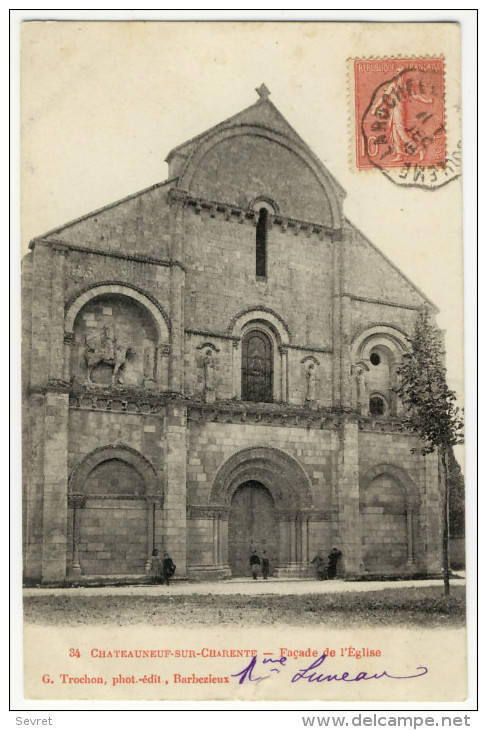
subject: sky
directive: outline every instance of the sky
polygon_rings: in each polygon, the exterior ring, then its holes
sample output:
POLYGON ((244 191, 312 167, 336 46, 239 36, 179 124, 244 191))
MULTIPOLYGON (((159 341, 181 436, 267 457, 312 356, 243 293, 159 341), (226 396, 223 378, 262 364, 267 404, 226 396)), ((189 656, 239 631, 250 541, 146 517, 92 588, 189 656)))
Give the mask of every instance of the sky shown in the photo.
POLYGON ((405 56, 446 55, 446 100, 451 146, 460 134, 459 29, 456 25, 297 23, 154 23, 45 22, 22 24, 21 111, 22 252, 26 252, 29 239, 167 178, 166 154, 173 148, 257 101, 256 89, 263 81, 271 91, 271 100, 346 190, 344 213, 368 237, 439 307, 438 324, 445 332, 449 381, 462 402, 463 374, 462 180, 457 180, 434 192, 396 186, 377 171, 357 171, 353 163, 354 145, 353 90, 349 71, 351 58, 405 56))

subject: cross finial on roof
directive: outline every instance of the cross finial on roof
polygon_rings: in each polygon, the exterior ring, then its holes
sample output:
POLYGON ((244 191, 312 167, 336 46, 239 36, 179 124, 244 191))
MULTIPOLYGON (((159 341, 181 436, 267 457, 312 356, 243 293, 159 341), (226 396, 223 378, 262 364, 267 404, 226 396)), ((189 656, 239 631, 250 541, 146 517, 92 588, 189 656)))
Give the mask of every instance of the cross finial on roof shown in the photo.
POLYGON ((271 93, 267 87, 263 82, 259 87, 255 89, 261 100, 267 100, 271 93))

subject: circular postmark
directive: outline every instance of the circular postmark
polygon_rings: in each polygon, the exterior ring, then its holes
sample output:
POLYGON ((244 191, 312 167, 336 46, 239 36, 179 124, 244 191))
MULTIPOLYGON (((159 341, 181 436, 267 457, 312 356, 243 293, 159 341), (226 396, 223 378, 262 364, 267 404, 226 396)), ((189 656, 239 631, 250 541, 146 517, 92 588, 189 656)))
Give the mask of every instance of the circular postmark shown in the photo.
POLYGON ((390 180, 397 185, 432 190, 439 189, 461 175, 461 141, 457 142, 447 156, 443 80, 443 68, 432 63, 428 69, 398 65, 393 76, 381 81, 373 90, 361 119, 360 132, 363 167, 376 167, 390 180))

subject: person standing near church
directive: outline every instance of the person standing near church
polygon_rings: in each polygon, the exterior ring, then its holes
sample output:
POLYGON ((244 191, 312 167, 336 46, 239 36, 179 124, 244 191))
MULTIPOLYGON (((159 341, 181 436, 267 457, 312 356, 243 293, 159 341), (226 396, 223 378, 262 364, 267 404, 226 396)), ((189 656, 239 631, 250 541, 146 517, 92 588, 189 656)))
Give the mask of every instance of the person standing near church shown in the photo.
POLYGON ((173 563, 172 559, 166 551, 164 554, 162 569, 163 583, 169 586, 169 579, 174 575, 176 568, 175 564, 173 563))
POLYGON ((265 550, 263 551, 262 560, 262 569, 263 579, 267 581, 269 574, 270 563, 265 550))
POLYGON ((340 550, 334 547, 328 556, 328 578, 333 580, 336 576, 337 572, 337 564, 342 554, 340 550))
POLYGON ((256 550, 255 549, 250 557, 250 568, 253 579, 254 580, 258 579, 257 578, 261 562, 256 550))

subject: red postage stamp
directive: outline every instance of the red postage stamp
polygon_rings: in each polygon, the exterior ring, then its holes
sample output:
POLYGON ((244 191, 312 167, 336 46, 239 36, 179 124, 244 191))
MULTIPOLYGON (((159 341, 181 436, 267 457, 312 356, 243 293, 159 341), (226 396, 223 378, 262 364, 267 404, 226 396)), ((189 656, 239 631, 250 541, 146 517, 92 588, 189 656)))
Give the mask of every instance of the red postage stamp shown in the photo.
POLYGON ((378 168, 383 169, 417 165, 424 167, 441 167, 445 165, 446 153, 446 141, 444 103, 444 58, 413 58, 409 59, 394 59, 354 60, 355 97, 356 165, 358 169, 378 168))

